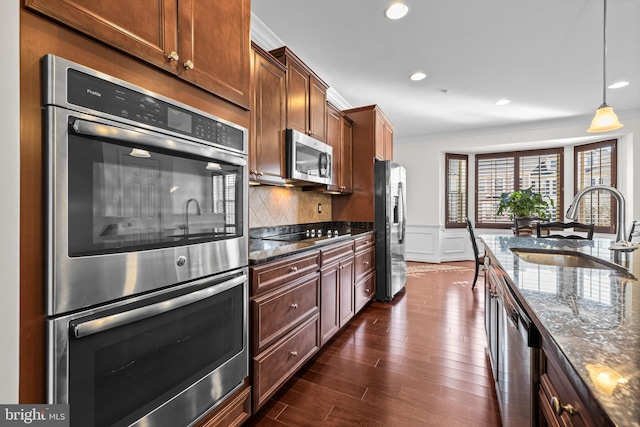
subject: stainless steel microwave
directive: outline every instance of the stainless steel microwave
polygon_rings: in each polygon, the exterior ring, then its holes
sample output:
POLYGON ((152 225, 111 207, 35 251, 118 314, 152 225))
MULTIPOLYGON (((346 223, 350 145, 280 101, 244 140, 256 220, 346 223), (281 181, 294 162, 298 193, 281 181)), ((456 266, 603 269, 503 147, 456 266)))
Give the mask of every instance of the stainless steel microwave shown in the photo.
POLYGON ((324 184, 331 184, 332 180, 333 154, 333 148, 329 145, 298 131, 291 129, 286 129, 287 158, 287 178, 302 181, 324 184))

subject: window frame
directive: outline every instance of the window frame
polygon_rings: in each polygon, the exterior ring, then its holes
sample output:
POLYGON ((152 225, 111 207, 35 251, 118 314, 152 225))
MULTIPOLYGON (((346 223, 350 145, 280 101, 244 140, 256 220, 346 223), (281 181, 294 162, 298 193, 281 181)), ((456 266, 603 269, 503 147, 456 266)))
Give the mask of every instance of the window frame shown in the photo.
POLYGON ((469 155, 463 154, 445 153, 445 224, 445 228, 466 228, 466 223, 464 219, 468 215, 469 207, 469 198, 468 194, 469 182, 469 155), (449 180, 449 161, 453 159, 453 160, 465 161, 465 167, 464 172, 465 176, 464 189, 461 193, 464 200, 464 212, 460 222, 456 222, 450 221, 449 198, 449 187, 450 189, 449 180))
POLYGON ((558 220, 561 220, 564 210, 563 204, 564 194, 564 147, 553 147, 544 149, 513 151, 490 153, 480 153, 475 155, 475 224, 476 228, 508 229, 513 227, 513 221, 501 222, 481 222, 479 216, 479 187, 478 182, 479 162, 484 159, 503 158, 513 158, 513 191, 520 190, 520 158, 527 157, 542 156, 552 154, 558 154, 557 193, 557 202, 555 207, 558 220))
MULTIPOLYGON (((606 147, 611 147, 611 186, 617 189, 617 147, 618 139, 609 139, 607 140, 594 142, 586 144, 576 145, 573 147, 574 151, 574 168, 573 172, 574 184, 574 188, 573 197, 581 188, 578 187, 580 181, 578 174, 578 153, 606 147)), ((614 196, 610 194, 611 200, 611 209, 610 220, 611 222, 609 226, 594 226, 594 232, 598 233, 615 234, 618 226, 617 221, 618 206, 617 201, 614 196)))

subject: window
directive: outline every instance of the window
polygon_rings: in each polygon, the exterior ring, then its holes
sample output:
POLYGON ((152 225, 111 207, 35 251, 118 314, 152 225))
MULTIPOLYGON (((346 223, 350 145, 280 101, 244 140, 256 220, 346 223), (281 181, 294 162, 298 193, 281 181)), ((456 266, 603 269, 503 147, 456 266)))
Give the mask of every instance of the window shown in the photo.
POLYGON ((445 228, 462 228, 466 227, 465 217, 467 216, 468 172, 468 155, 463 155, 446 153, 446 173, 445 196, 446 200, 445 207, 445 228))
MULTIPOLYGON (((599 184, 616 187, 617 166, 616 162, 617 140, 608 140, 600 142, 578 146, 574 147, 574 160, 575 164, 574 171, 574 194, 586 187, 599 184)), ((616 234, 616 203, 614 198, 609 192, 594 191, 586 195, 581 199, 578 211, 577 221, 585 223, 595 223, 595 232, 616 234)))
POLYGON ((476 155, 476 226, 480 227, 507 228, 513 226, 508 214, 497 216, 496 213, 502 193, 533 187, 533 190, 542 194, 547 198, 553 201, 554 206, 549 208, 547 215, 551 220, 557 220, 562 218, 562 178, 563 148, 516 152, 482 154, 476 155))

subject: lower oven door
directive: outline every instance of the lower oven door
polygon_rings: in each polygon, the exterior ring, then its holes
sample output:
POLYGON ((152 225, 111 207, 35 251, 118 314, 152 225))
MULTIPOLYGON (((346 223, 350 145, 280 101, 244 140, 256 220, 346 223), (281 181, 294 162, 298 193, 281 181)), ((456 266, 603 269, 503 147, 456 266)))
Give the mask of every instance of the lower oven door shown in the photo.
POLYGON ((226 276, 203 279, 162 292, 93 310, 49 320, 49 402, 70 404, 71 426, 119 426, 123 425, 188 426, 223 400, 225 396, 242 385, 248 374, 247 294, 247 272, 245 267, 226 276))

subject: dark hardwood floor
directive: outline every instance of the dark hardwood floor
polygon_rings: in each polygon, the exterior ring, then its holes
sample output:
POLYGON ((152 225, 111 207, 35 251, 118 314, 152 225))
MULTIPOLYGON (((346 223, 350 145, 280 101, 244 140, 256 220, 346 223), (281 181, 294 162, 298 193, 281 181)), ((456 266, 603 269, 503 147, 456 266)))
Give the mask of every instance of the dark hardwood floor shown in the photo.
POLYGON ((455 262, 441 265, 469 268, 465 270, 423 273, 420 277, 408 276, 405 294, 400 294, 390 303, 374 302, 366 308, 344 329, 303 367, 257 414, 247 421, 246 426, 448 426, 500 426, 500 417, 488 360, 485 349, 483 276, 474 291, 470 289, 474 272, 472 262, 455 262))

